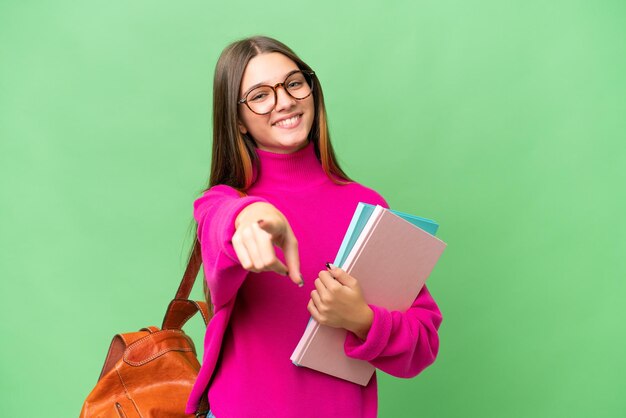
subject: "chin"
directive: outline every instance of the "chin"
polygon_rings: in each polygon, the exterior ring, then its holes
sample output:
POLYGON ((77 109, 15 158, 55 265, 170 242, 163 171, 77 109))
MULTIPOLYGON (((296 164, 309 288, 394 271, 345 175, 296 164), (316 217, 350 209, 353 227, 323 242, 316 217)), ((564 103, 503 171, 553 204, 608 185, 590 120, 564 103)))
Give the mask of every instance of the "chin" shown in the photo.
POLYGON ((276 139, 275 144, 282 147, 291 148, 297 147, 298 148, 305 146, 308 141, 308 135, 296 136, 294 135, 293 137, 281 138, 276 139))
POLYGON ((285 153, 290 153, 295 152, 305 147, 308 143, 308 137, 303 140, 299 140, 287 141, 283 140, 276 141, 270 144, 257 143, 257 147, 263 150, 272 152, 285 153))
POLYGON ((299 150, 303 148, 307 145, 308 141, 306 138, 305 140, 301 141, 296 141, 285 144, 281 144, 281 147, 286 150, 288 150, 292 152, 299 150))

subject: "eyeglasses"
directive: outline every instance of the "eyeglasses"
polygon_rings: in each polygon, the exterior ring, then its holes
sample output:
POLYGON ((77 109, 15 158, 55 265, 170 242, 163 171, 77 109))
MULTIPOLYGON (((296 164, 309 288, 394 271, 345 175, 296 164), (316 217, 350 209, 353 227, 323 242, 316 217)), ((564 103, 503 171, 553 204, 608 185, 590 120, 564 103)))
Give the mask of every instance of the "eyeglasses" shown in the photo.
POLYGON ((244 97, 238 100, 238 104, 246 104, 249 109, 256 114, 263 115, 270 113, 275 107, 277 100, 277 88, 282 86, 288 95, 297 100, 302 100, 310 96, 313 90, 313 77, 315 73, 312 71, 296 70, 289 73, 284 81, 273 86, 269 85, 263 85, 255 87, 244 94, 244 97))

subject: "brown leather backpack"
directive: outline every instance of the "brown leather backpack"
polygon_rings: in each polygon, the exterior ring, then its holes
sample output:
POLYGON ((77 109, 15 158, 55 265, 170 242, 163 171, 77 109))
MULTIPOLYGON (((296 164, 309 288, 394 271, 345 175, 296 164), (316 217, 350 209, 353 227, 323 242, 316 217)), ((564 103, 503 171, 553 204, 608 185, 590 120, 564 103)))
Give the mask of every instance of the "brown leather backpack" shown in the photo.
MULTIPOLYGON (((184 413, 186 403, 200 368, 193 341, 181 328, 199 310, 206 325, 211 317, 205 302, 193 301, 188 299, 201 264, 200 244, 196 241, 193 252, 175 297, 170 303, 166 311, 161 329, 154 326, 143 328, 137 332, 118 334, 113 338, 100 376, 96 385, 84 402, 80 418, 132 418, 136 417, 149 418, 175 418, 193 416, 184 413)), ((204 412, 196 416, 204 416, 204 412)))

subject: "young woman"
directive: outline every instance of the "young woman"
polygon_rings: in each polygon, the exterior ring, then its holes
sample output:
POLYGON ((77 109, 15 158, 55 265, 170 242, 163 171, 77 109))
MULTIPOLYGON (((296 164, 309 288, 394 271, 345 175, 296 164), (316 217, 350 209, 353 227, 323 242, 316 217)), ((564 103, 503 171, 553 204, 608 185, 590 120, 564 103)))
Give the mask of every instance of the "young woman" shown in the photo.
POLYGON ((268 37, 253 37, 230 44, 220 56, 214 76, 213 149, 209 188, 194 203, 194 216, 201 245, 204 270, 215 314, 206 330, 203 364, 188 403, 187 413, 196 412, 203 393, 207 390, 212 415, 218 418, 281 417, 375 417, 377 413, 377 384, 375 375, 365 387, 292 364, 290 357, 312 315, 320 324, 348 329, 344 349, 348 356, 366 361, 394 376, 413 377, 434 361, 438 351, 438 329, 443 317, 425 286, 407 312, 398 312, 367 304, 362 296, 357 278, 326 262, 333 260, 358 202, 389 206, 378 193, 350 179, 339 167, 331 146, 321 85, 313 70, 285 45, 268 37))

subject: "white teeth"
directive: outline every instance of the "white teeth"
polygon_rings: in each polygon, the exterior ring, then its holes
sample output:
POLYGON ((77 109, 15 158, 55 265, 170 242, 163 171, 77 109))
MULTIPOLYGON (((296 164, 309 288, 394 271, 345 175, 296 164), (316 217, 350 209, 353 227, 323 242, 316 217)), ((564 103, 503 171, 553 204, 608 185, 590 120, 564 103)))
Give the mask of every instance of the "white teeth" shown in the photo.
POLYGON ((295 124, 300 117, 300 115, 297 115, 293 117, 285 120, 280 121, 276 123, 275 122, 275 126, 285 127, 289 127, 295 124))

